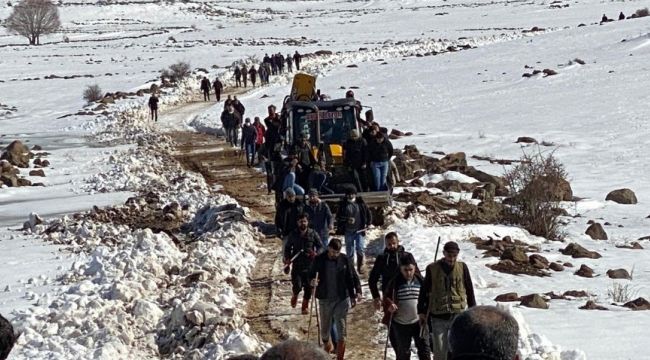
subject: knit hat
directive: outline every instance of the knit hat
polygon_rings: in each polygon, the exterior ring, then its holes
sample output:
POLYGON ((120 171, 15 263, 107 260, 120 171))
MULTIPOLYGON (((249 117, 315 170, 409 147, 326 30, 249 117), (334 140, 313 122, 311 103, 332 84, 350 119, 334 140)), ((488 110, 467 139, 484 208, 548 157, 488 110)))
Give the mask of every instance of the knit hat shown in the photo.
POLYGON ((284 192, 285 197, 294 196, 296 195, 295 191, 291 188, 287 188, 284 192))
POLYGON ((308 193, 308 195, 314 195, 318 196, 319 194, 318 190, 314 188, 311 188, 308 193))
POLYGON ((457 243, 453 241, 450 241, 444 244, 443 250, 447 252, 456 252, 456 253, 460 251, 459 247, 457 243))

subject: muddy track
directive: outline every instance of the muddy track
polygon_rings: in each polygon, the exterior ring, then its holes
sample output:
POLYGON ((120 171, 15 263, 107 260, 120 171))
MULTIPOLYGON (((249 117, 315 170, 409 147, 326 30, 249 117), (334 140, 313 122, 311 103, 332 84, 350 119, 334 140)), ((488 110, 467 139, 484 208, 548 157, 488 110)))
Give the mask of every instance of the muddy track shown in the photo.
MULTIPOLYGON (((228 194, 250 210, 248 217, 254 225, 259 226, 261 230, 267 228, 272 224, 274 212, 274 195, 268 195, 266 189, 266 177, 259 169, 245 167, 245 162, 238 149, 233 148, 220 138, 210 135, 191 132, 171 132, 167 134, 175 140, 176 146, 172 155, 188 170, 202 174, 206 181, 215 191, 228 194)), ((282 273, 281 240, 271 234, 259 243, 261 249, 256 266, 249 278, 250 288, 244 296, 247 302, 246 310, 248 323, 252 330, 265 341, 271 344, 292 337, 314 341, 318 340, 315 312, 309 328, 309 315, 300 315, 300 308, 290 308, 291 286, 289 276, 282 273)), ((364 292, 366 299, 348 314, 348 333, 346 359, 378 359, 383 357, 383 340, 386 332, 380 332, 379 317, 367 299, 370 295, 366 288, 364 292)), ((367 275, 363 275, 362 283, 367 283, 367 275)))

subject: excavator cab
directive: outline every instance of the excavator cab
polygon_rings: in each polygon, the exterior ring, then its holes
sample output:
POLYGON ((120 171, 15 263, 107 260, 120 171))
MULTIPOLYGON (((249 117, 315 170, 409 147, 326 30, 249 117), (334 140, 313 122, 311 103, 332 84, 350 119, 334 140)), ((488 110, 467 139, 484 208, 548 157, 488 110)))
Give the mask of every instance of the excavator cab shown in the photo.
MULTIPOLYGON (((361 133, 359 115, 360 107, 354 98, 345 98, 324 101, 317 98, 315 86, 315 77, 302 73, 295 76, 290 96, 286 96, 282 112, 285 129, 285 139, 289 148, 293 147, 305 138, 309 140, 314 158, 321 162, 325 162, 327 170, 331 175, 328 180, 328 184, 335 194, 321 195, 321 199, 331 204, 338 202, 345 192, 346 187, 355 186, 351 169, 347 168, 343 163, 343 148, 350 135, 352 129, 361 133)), ((360 192, 369 207, 382 207, 390 204, 390 193, 386 191, 360 192)), ((372 110, 366 116, 372 117, 372 110)))

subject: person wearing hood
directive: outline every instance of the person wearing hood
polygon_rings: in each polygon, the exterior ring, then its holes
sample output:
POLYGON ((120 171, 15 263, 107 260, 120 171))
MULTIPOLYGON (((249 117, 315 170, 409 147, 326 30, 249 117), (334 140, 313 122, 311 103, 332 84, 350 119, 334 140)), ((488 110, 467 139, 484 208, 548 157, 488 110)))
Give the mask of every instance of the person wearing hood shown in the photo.
POLYGON ((328 204, 320 200, 318 190, 311 188, 308 193, 308 200, 305 206, 305 212, 309 215, 310 221, 310 225, 316 232, 319 236, 324 248, 326 248, 329 240, 329 231, 333 229, 333 216, 328 204))
POLYGON ((416 261, 411 253, 404 253, 399 259, 399 270, 396 276, 389 281, 385 291, 383 303, 384 309, 384 315, 382 322, 389 327, 389 338, 395 353, 396 360, 411 360, 411 344, 414 340, 419 360, 431 360, 431 351, 427 338, 420 336, 421 331, 417 307, 419 294, 424 281, 423 277, 418 273, 416 261))
POLYGON ((201 89, 204 96, 204 101, 209 101, 210 99, 210 92, 211 86, 210 82, 207 77, 204 76, 200 84, 200 89, 201 89))
MULTIPOLYGON (((399 259, 403 256, 412 254, 405 251, 404 247, 400 245, 398 234, 395 232, 390 232, 385 235, 385 248, 382 254, 378 255, 369 275, 368 284, 373 300, 374 306, 376 310, 380 310, 382 302, 379 294, 384 294, 389 282, 400 273, 399 259), (378 284, 381 280, 381 289, 378 288, 378 284)), ((419 273, 419 269, 416 271, 419 273)))
POLYGON ((303 291, 303 299, 300 312, 304 315, 308 314, 309 301, 311 297, 312 289, 309 279, 309 271, 312 264, 317 255, 322 251, 323 247, 320 239, 318 235, 313 229, 309 227, 309 215, 306 213, 301 213, 297 218, 297 227, 288 236, 284 249, 284 259, 285 269, 291 267, 292 294, 291 303, 292 308, 296 308, 298 295, 303 291))

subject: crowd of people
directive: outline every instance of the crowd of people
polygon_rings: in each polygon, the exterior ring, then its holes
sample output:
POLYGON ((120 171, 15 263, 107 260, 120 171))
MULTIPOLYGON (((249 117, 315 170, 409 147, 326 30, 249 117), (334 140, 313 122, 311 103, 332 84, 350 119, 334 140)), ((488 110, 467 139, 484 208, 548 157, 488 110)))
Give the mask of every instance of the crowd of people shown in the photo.
MULTIPOLYGON (((442 258, 429 264, 422 275, 413 255, 401 247, 398 233, 392 232, 385 235, 385 251, 378 256, 370 273, 368 283, 375 308, 384 314, 382 321, 388 328, 388 338, 397 360, 411 359, 411 349, 414 342, 418 359, 451 360, 518 360, 518 323, 509 313, 492 306, 476 306, 471 276, 466 264, 457 260, 460 250, 457 242, 449 241, 444 244, 442 258)), ((329 359, 327 353, 335 353, 337 360, 342 360, 345 356, 347 329, 347 312, 362 300, 362 291, 359 277, 349 257, 341 253, 342 241, 333 237, 325 247, 320 243, 317 231, 309 227, 310 218, 305 212, 298 215, 297 228, 289 234, 284 253, 286 268, 290 268, 293 288, 292 307, 297 307, 297 293, 304 291, 302 314, 311 316, 308 309, 311 296, 315 296, 320 320, 320 339, 323 345, 321 350, 311 343, 292 340, 278 344, 259 357, 244 355, 230 359, 329 359)))

